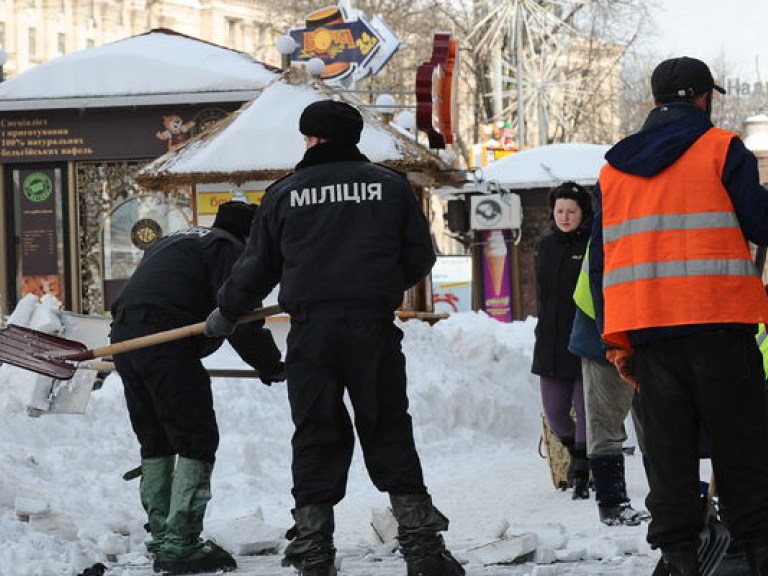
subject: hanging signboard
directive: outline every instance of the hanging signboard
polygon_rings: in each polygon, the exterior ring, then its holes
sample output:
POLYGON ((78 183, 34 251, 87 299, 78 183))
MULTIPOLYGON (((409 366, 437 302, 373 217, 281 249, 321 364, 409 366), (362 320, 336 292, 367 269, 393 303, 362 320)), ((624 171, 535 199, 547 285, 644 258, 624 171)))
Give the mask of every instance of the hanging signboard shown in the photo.
POLYGON ((516 194, 475 194, 470 197, 471 208, 470 213, 470 227, 475 230, 510 229, 520 229, 522 222, 522 213, 520 196, 516 194))
POLYGON ((304 62, 314 58, 320 58, 325 64, 325 68, 320 77, 328 81, 357 81, 378 73, 400 47, 400 41, 378 15, 369 21, 360 16, 354 19, 347 18, 342 7, 328 7, 313 12, 306 17, 306 27, 288 31, 298 46, 290 58, 294 61, 304 62))
POLYGON ((416 81, 416 91, 417 105, 416 120, 417 128, 425 132, 428 136, 430 149, 444 149, 446 145, 454 143, 458 113, 458 76, 460 65, 459 59, 458 42, 451 34, 439 33, 434 35, 431 59, 423 63, 417 68, 416 81))

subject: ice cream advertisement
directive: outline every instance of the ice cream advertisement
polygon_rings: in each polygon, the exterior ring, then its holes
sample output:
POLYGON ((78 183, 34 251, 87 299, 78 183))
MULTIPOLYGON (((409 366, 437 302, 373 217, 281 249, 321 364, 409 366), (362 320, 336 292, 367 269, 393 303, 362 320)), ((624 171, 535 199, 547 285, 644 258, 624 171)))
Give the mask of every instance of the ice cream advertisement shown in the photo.
POLYGON ((492 317, 503 322, 509 322, 513 321, 512 312, 512 305, 510 285, 510 269, 509 246, 511 239, 511 233, 507 230, 479 230, 482 252, 483 286, 484 310, 492 317))

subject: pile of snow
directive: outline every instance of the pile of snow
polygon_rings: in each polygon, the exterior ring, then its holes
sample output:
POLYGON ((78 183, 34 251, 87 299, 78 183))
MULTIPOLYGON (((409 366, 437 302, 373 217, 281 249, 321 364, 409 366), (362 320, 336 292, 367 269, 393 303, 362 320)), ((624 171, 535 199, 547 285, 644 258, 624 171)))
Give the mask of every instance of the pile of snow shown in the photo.
MULTIPOLYGON (((571 501, 570 493, 554 491, 546 462, 536 453, 541 424, 538 382, 529 372, 535 319, 503 324, 480 312, 456 314, 432 326, 416 320, 397 324, 404 332, 411 410, 426 480, 436 504, 452 521, 445 540, 458 558, 467 564, 467 574, 631 574, 654 565, 657 555, 644 543, 645 527, 609 528, 598 523, 595 501, 571 501), (498 538, 533 533, 540 564, 493 566, 502 552, 482 548, 498 538)), ((138 481, 124 481, 121 475, 139 464, 139 449, 129 423, 119 376, 111 374, 100 389, 93 392, 85 414, 28 416, 17 394, 23 383, 4 374, 12 367, 0 366, 0 402, 3 424, 0 428, 0 564, 4 576, 74 576, 94 562, 109 564, 111 576, 150 574, 152 570, 143 545, 145 517, 138 497, 138 481)), ((214 394, 221 435, 206 524, 207 532, 241 554, 248 553, 253 540, 271 540, 278 548, 286 543, 280 537, 291 524, 290 442, 292 427, 284 383, 266 387, 255 379, 215 379, 214 394)), ((370 484, 358 447, 350 474, 347 498, 337 506, 336 542, 346 575, 388 576, 405 573, 400 556, 376 539, 370 524, 373 513, 386 509, 388 499, 370 484)), ((290 570, 279 568, 279 554, 238 558, 246 575, 291 574, 290 570)), ((639 507, 646 490, 639 458, 628 458, 629 489, 639 507)), ((230 348, 225 347, 205 362, 210 367, 245 367, 230 348)), ((44 302, 34 311, 42 316, 51 312, 44 302)))

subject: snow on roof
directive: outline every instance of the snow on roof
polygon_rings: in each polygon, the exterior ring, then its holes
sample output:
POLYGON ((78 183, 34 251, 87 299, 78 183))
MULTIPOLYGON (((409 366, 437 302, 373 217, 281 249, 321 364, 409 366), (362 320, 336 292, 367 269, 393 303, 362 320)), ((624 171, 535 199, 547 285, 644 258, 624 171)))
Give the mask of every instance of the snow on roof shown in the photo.
POLYGON ((762 152, 768 150, 768 115, 764 114, 760 114, 746 118, 745 123, 746 135, 743 140, 746 148, 754 152, 762 152))
POLYGON ((372 161, 386 164, 402 170, 420 170, 432 172, 432 177, 439 179, 442 170, 448 178, 447 166, 435 155, 412 139, 383 122, 351 94, 336 92, 320 81, 311 77, 301 66, 289 70, 262 91, 257 98, 203 133, 191 139, 181 148, 160 157, 143 168, 136 177, 139 184, 148 188, 158 189, 187 184, 223 182, 240 183, 251 180, 269 180, 278 178, 289 172, 302 157, 305 149, 303 139, 298 129, 300 114, 307 105, 318 100, 333 98, 347 101, 359 108, 365 121, 359 148, 372 161))
POLYGON ((105 45, 72 53, 47 61, 0 84, 0 110, 99 107, 127 105, 212 101, 243 101, 253 98, 257 92, 276 77, 277 73, 244 53, 223 47, 165 29, 156 29, 149 32, 105 45))
POLYGON ((757 133, 747 136, 744 140, 744 144, 749 151, 756 152, 768 151, 768 133, 757 133))
POLYGON ((563 143, 537 147, 510 155, 487 166, 482 169, 482 179, 488 181, 496 181, 506 188, 518 189, 551 187, 566 181, 574 181, 583 185, 592 185, 597 181, 601 167, 606 163, 604 156, 611 146, 586 143, 563 143))

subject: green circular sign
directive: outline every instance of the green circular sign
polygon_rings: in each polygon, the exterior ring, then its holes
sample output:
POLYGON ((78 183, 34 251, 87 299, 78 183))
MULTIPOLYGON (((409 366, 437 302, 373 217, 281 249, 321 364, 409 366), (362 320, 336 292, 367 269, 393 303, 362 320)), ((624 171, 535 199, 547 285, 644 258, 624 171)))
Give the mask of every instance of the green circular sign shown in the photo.
POLYGON ((53 184, 49 176, 43 173, 32 173, 25 178, 22 186, 23 192, 26 198, 33 202, 42 202, 48 199, 53 192, 53 184))

